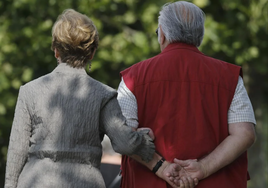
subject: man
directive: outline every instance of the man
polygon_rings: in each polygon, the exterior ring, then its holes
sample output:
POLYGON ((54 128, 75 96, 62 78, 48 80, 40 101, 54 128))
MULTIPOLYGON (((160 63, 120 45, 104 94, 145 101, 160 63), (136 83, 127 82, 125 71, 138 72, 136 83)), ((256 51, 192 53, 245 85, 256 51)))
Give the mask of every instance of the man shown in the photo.
MULTIPOLYGON (((127 119, 127 124, 135 128, 148 127, 152 129, 155 135, 155 144, 159 154, 167 160, 174 161, 182 166, 192 178, 199 178, 198 188, 246 188, 248 176, 247 169, 247 155, 246 150, 255 142, 255 132, 254 127, 256 123, 253 110, 242 80, 242 71, 240 67, 206 56, 198 50, 203 38, 205 16, 201 9, 189 2, 179 1, 164 6, 160 12, 159 20, 159 26, 157 30, 161 53, 156 56, 136 64, 121 72, 122 79, 118 89, 118 100, 124 115, 127 119), (199 159, 197 160, 186 160, 188 159, 199 159)), ((150 171, 129 157, 123 156, 122 161, 122 188, 155 188, 170 187, 167 183, 156 176, 150 171)), ((176 178, 169 178, 175 182, 181 182, 176 178)))

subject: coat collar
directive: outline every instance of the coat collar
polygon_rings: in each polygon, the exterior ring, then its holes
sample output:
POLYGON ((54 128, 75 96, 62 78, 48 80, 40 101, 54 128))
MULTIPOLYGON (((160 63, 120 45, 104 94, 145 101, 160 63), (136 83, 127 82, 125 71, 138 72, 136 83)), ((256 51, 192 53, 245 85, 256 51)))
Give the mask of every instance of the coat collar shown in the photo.
POLYGON ((66 63, 59 63, 57 67, 52 71, 58 73, 74 74, 87 74, 84 68, 74 68, 70 66, 66 63))
POLYGON ((203 54, 203 53, 199 51, 199 50, 196 46, 180 42, 174 42, 176 43, 171 43, 160 53, 165 53, 169 51, 171 51, 177 49, 184 49, 191 50, 198 53, 203 54))

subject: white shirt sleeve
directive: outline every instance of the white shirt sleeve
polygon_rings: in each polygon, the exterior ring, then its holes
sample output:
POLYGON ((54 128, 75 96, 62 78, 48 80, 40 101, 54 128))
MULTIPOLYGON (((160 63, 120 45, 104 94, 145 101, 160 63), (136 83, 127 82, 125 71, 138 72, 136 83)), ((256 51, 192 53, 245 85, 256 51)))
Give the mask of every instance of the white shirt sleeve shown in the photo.
POLYGON ((121 108, 122 112, 125 117, 127 121, 127 125, 134 128, 138 128, 139 123, 138 120, 137 107, 137 103, 136 99, 134 95, 128 88, 125 84, 123 78, 122 79, 118 88, 118 94, 117 99, 121 108))
POLYGON ((236 89, 232 102, 228 111, 228 124, 232 123, 243 122, 250 122, 254 124, 256 124, 256 122, 252 105, 247 93, 247 92, 244 86, 243 80, 239 75, 238 83, 236 87, 236 89))
MULTIPOLYGON (((250 122, 254 124, 256 124, 256 122, 252 105, 247 93, 247 92, 244 86, 243 80, 239 75, 238 83, 236 87, 236 89, 232 102, 228 111, 228 124, 232 123, 243 122, 250 122)), ((127 87, 124 82, 123 78, 122 77, 118 90, 118 96, 117 98, 123 114, 126 117, 127 121, 127 125, 132 127, 137 128, 139 123, 138 121, 137 108, 137 103, 136 99, 134 95, 127 87)))

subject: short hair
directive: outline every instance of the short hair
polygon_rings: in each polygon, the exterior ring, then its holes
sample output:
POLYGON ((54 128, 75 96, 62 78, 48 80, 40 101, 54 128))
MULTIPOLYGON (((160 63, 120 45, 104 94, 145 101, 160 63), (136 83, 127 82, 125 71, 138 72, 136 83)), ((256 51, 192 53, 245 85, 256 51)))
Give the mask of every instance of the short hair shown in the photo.
POLYGON ((79 68, 84 68, 89 61, 98 46, 99 38, 98 32, 94 24, 91 19, 84 15, 72 9, 65 9, 62 14, 58 16, 57 20, 54 24, 52 30, 52 44, 51 48, 54 52, 55 48, 56 48, 62 61, 62 62, 66 63, 72 67, 79 68))
POLYGON ((189 44, 195 45, 196 47, 200 46, 203 39, 204 34, 204 30, 205 14, 200 8, 193 4, 188 2, 182 1, 177 1, 177 2, 166 4, 163 6, 158 19, 159 24, 161 27, 165 36, 169 43, 178 42, 183 42, 189 44))

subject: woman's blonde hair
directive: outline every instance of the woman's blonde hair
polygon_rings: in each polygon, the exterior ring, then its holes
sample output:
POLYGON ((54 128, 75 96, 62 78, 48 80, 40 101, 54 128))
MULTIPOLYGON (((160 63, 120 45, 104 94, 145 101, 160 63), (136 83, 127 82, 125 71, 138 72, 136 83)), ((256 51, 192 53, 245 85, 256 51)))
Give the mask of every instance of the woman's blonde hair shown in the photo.
POLYGON ((94 24, 91 19, 84 15, 72 9, 67 9, 59 16, 53 26, 52 31, 52 45, 51 49, 53 50, 57 49, 62 62, 66 63, 73 67, 78 68, 84 68, 89 60, 93 57, 94 53, 98 46, 99 39, 98 32, 94 24))

